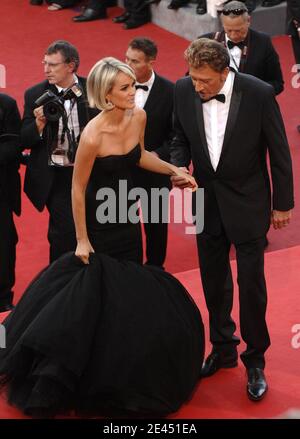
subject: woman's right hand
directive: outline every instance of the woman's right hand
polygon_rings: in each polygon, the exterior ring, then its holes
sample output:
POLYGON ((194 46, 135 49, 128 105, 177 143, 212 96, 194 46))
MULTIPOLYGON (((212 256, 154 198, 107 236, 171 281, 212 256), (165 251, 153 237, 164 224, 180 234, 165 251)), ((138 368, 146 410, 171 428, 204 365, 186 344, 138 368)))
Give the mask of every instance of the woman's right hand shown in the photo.
POLYGON ((88 239, 80 241, 77 242, 77 247, 75 252, 75 256, 76 256, 85 264, 89 264, 89 257, 90 253, 95 253, 95 252, 88 239))
POLYGON ((196 181, 193 176, 190 175, 188 169, 186 168, 182 168, 174 167, 174 174, 175 175, 171 176, 171 180, 174 186, 182 189, 186 188, 190 188, 192 191, 196 191, 198 187, 196 181))

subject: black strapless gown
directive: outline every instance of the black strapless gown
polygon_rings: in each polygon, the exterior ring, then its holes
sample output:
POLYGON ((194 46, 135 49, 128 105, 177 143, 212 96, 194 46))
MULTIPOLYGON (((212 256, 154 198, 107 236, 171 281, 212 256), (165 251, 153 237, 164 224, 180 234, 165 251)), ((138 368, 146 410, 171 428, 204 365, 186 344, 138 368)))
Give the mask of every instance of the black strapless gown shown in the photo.
POLYGON ((139 263, 141 256, 140 230, 138 224, 100 224, 95 220, 96 196, 100 184, 114 188, 120 179, 125 179, 131 187, 130 169, 140 158, 140 149, 137 145, 130 153, 120 156, 112 156, 96 160, 87 192, 87 220, 91 242, 97 252, 90 257, 90 265, 84 265, 72 252, 64 255, 41 272, 28 287, 16 307, 3 323, 7 331, 6 349, 0 349, 0 374, 2 387, 7 393, 9 402, 18 407, 27 415, 46 417, 72 410, 82 413, 95 415, 120 414, 163 416, 175 411, 189 398, 198 381, 204 353, 204 332, 200 313, 187 291, 173 276, 153 267, 144 267, 139 263))

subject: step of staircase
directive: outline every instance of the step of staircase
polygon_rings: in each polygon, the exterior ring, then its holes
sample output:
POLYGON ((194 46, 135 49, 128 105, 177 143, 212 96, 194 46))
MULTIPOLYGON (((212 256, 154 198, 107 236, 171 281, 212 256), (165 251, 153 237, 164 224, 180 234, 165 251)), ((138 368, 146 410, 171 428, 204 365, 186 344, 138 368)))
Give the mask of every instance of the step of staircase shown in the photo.
MULTIPOLYGON (((207 14, 203 15, 196 14, 196 3, 191 3, 177 11, 169 10, 167 7, 171 0, 161 0, 160 4, 151 6, 153 23, 188 40, 192 41, 200 35, 209 32, 214 32, 220 30, 220 23, 218 18, 214 18, 207 14)), ((256 30, 265 32, 272 36, 284 34, 286 23, 286 1, 276 6, 265 8, 259 5, 252 14, 252 19, 251 27, 256 30)))

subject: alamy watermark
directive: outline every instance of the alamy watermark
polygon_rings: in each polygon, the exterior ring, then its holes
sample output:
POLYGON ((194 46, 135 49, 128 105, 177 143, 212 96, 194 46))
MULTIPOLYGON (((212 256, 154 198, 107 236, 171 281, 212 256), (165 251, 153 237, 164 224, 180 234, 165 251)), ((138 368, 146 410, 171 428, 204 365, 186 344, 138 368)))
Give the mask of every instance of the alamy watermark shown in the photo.
POLYGON ((292 337, 291 342, 291 346, 295 349, 299 349, 300 347, 300 324, 294 324, 291 329, 291 332, 296 334, 292 337))
POLYGON ((294 64, 292 67, 291 72, 296 74, 292 77, 291 83, 292 87, 296 89, 300 87, 300 64, 294 64))
POLYGON ((4 65, 0 64, 0 88, 6 88, 6 69, 4 65))
POLYGON ((185 230, 185 234, 197 234, 203 232, 204 222, 204 188, 199 188, 193 193, 188 190, 182 190, 176 187, 171 191, 167 188, 151 188, 150 193, 150 200, 147 192, 144 188, 136 187, 128 190, 127 180, 120 180, 117 194, 113 188, 104 187, 98 190, 96 194, 96 200, 103 201, 96 210, 96 218, 98 222, 102 224, 111 223, 125 223, 129 222, 135 224, 139 222, 155 224, 156 223, 170 223, 170 205, 173 201, 173 222, 179 224, 186 223, 185 230), (136 200, 140 200, 142 215, 139 214, 139 205, 136 200), (195 214, 193 215, 191 210, 192 202, 193 195, 193 210, 195 214), (150 212, 147 210, 150 203, 150 212))
POLYGON ((6 348, 6 327, 5 329, 4 325, 0 324, 0 349, 2 349, 6 348))

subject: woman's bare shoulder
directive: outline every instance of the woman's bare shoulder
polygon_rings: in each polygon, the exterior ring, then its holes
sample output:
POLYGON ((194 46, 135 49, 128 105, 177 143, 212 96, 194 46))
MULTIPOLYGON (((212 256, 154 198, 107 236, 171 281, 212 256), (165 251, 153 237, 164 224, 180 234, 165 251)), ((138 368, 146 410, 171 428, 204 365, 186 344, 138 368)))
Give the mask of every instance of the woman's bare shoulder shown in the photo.
POLYGON ((137 118, 139 121, 143 122, 145 121, 147 116, 146 117, 146 113, 144 109, 135 107, 133 111, 133 116, 137 118))
POLYGON ((102 126, 102 122, 98 115, 94 118, 88 122, 83 131, 81 136, 80 143, 82 143, 85 147, 94 148, 99 148, 99 143, 101 138, 102 126))

